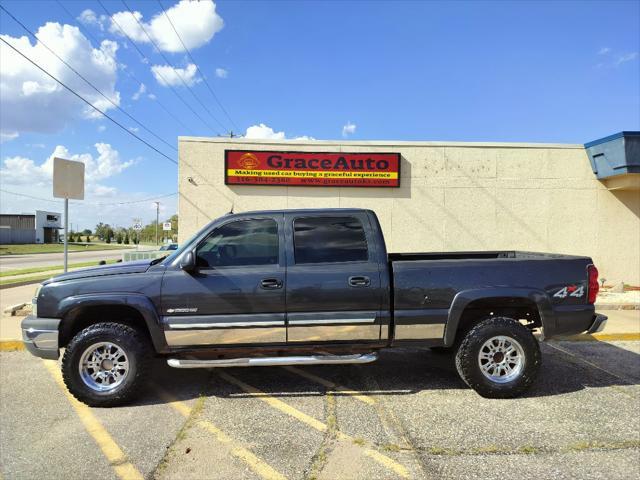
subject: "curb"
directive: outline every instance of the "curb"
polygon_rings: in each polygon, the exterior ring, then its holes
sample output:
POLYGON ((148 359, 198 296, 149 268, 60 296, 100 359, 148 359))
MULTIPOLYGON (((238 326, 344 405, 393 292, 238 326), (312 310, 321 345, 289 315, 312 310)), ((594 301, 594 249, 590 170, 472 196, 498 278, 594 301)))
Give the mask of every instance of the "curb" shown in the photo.
POLYGON ((640 310, 640 304, 636 304, 632 303, 628 304, 622 303, 624 304, 595 304, 596 311, 605 310, 640 310))
POLYGON ((605 333, 587 334, 583 334, 568 336, 564 336, 552 337, 551 340, 558 341, 575 341, 573 342, 589 341, 640 341, 640 332, 638 333, 605 333))
POLYGON ((46 280, 51 277, 46 277, 41 279, 18 282, 5 284, 0 284, 0 290, 10 288, 23 286, 28 285, 41 283, 45 280, 46 280))
POLYGON ((27 350, 22 340, 6 339, 0 339, 0 352, 5 352, 20 351, 27 350))

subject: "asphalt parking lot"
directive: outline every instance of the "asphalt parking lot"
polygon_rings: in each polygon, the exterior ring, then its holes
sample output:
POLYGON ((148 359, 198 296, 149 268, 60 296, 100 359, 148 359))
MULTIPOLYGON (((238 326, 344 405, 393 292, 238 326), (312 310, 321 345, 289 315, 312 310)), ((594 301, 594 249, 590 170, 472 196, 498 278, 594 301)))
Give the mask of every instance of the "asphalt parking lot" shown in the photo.
POLYGON ((145 478, 149 479, 272 478, 280 479, 501 478, 640 478, 640 342, 560 342, 543 345, 543 365, 538 383, 525 397, 513 400, 486 400, 460 382, 450 357, 417 349, 384 352, 378 362, 368 365, 199 370, 175 370, 158 361, 146 395, 131 406, 109 409, 91 409, 71 399, 61 384, 56 363, 43 361, 23 352, 0 352, 0 472, 3 479, 145 478))

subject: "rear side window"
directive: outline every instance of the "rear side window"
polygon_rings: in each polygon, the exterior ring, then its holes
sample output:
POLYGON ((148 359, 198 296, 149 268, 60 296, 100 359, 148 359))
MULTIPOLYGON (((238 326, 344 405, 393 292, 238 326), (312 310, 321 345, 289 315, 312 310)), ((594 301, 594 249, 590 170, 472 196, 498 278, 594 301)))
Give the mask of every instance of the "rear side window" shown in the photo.
POLYGON ((295 264, 368 261, 368 254, 365 234, 362 224, 356 217, 315 217, 313 218, 299 218, 294 220, 294 236, 295 264))
POLYGON ((214 230, 198 248, 196 253, 197 265, 203 267, 243 266, 278 264, 278 235, 276 221, 269 219, 252 219, 250 220, 241 220, 228 223, 214 230))

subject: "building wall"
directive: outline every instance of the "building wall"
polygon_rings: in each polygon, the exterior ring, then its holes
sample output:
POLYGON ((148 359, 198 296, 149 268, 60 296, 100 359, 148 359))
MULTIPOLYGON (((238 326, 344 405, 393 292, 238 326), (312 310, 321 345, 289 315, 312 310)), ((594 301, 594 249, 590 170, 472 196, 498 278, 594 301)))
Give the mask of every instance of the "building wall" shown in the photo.
POLYGON ((53 243, 57 242, 58 236, 58 231, 61 227, 61 223, 62 215, 58 212, 41 211, 37 210, 35 216, 35 233, 36 243, 47 243, 46 240, 47 236, 44 229, 52 229, 56 232, 52 232, 52 241, 53 243))
POLYGON ((0 244, 24 244, 35 243, 35 216, 26 214, 0 214, 0 244))
POLYGON ((234 208, 235 212, 264 209, 340 207, 372 208, 380 219, 389 250, 395 252, 512 249, 585 255, 592 256, 607 283, 622 281, 636 285, 640 285, 640 190, 608 190, 593 174, 584 148, 580 145, 454 143, 434 142, 364 142, 280 141, 179 137, 179 241, 183 242, 205 224, 234 208), (373 152, 400 152, 402 159, 400 188, 224 186, 224 151, 228 149, 373 152))

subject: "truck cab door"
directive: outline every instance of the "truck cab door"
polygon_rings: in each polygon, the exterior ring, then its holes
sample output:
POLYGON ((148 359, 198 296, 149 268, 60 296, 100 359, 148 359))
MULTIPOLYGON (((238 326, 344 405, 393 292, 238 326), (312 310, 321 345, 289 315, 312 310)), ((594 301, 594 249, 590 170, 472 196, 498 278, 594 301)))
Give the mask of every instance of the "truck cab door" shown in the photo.
POLYGON ((235 218, 214 228, 211 233, 198 244, 194 251, 196 266, 194 271, 188 272, 178 268, 173 268, 165 273, 162 290, 162 318, 167 344, 171 347, 202 346, 256 345, 286 342, 285 311, 285 290, 286 270, 284 248, 283 214, 263 215, 235 218))
POLYGON ((379 265, 375 253, 376 244, 368 217, 365 212, 313 214, 301 212, 285 214, 285 231, 288 246, 286 299, 287 307, 287 340, 289 344, 303 343, 340 342, 350 343, 379 342, 383 320, 381 314, 382 291, 379 265))

